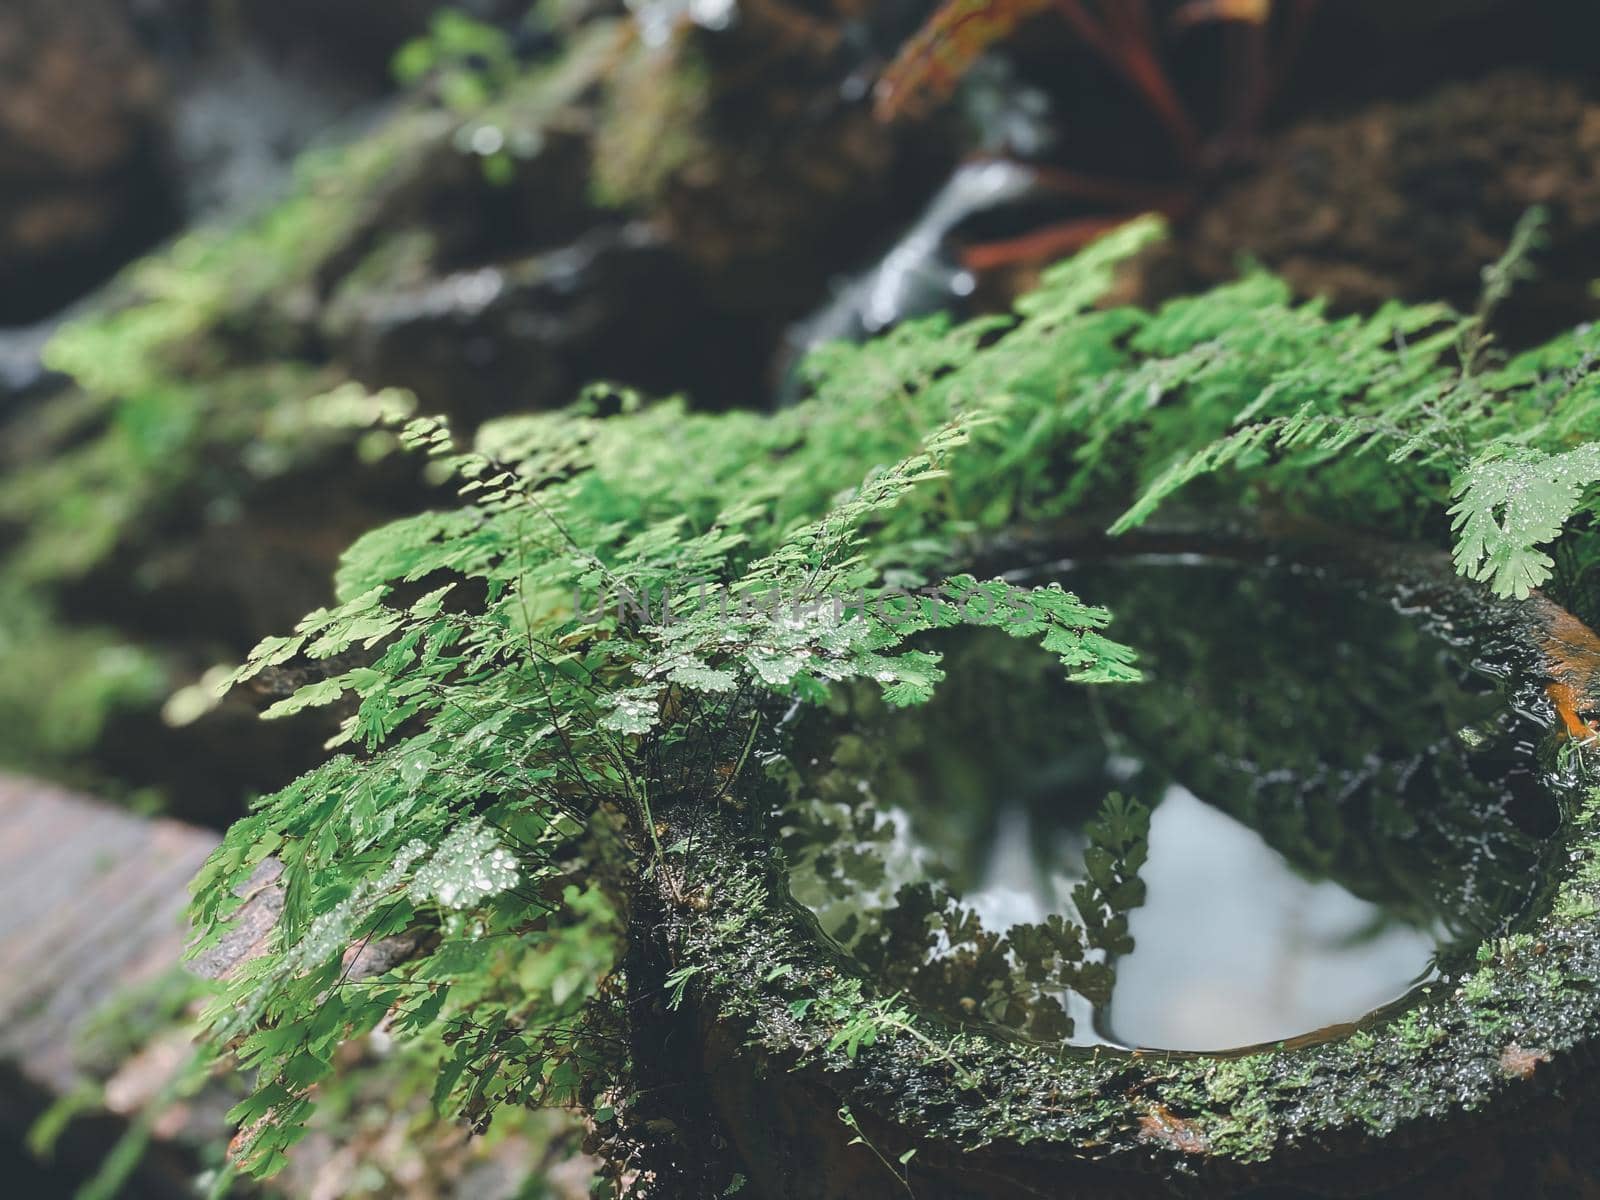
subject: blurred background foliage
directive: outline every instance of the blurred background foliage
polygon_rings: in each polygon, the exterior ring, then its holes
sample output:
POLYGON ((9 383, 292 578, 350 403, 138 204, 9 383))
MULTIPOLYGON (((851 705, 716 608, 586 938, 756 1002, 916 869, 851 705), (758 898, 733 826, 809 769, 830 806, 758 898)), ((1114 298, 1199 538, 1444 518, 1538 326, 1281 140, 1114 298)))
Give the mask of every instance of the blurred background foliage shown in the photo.
MULTIPOLYGON (((1326 295, 1334 312, 1369 312, 1387 299, 1445 300, 1467 309, 1520 215, 1537 203, 1551 214, 1536 277, 1496 314, 1497 332, 1516 349, 1595 317, 1600 259, 1600 111, 1590 63, 1600 12, 1557 0, 1340 0, 1260 6, 1266 21, 1212 18, 1203 5, 1152 0, 1143 34, 1089 3, 1090 26, 1033 4, 944 60, 941 7, 921 0, 472 0, 450 8, 425 0, 10 0, 0 15, 0 663, 0 766, 75 782, 105 796, 219 828, 318 759, 329 728, 314 715, 261 726, 256 712, 280 695, 214 697, 217 672, 330 597, 336 557, 361 532, 440 501, 440 483, 371 418, 408 409, 449 414, 467 437, 491 419, 564 405, 594 380, 687 398, 691 411, 768 411, 811 387, 795 363, 819 338, 858 338, 918 313, 1002 311, 1053 258, 1133 212, 1156 206, 1172 218, 1174 235, 1122 267, 1108 302, 1151 303, 1235 276, 1244 257, 1264 261, 1297 296, 1326 295)), ((292 1194, 426 1194, 445 1174, 468 1189, 460 1131, 426 1125, 426 1084, 398 1055, 325 1100, 325 1177, 290 1184, 292 1194)), ((529 1145, 550 1139, 544 1117, 526 1117, 529 1145)))

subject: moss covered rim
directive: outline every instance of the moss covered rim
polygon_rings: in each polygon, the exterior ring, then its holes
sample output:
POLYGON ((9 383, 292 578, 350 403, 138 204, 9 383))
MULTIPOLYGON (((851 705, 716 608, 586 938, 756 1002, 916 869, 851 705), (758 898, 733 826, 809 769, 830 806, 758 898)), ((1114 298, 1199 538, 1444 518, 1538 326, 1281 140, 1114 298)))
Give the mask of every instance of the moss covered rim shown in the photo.
POLYGON ((875 989, 870 979, 831 948, 811 917, 788 897, 782 858, 734 813, 686 809, 670 815, 668 870, 660 873, 677 1006, 692 1008, 702 1035, 734 1042, 737 1056, 769 1086, 786 1077, 847 1107, 889 1155, 1002 1153, 1047 1164, 1160 1177, 1163 1184, 1284 1181, 1333 1161, 1449 1143, 1553 1092, 1585 1059, 1600 1033, 1600 790, 1587 786, 1569 813, 1562 835, 1568 852, 1549 907, 1526 932, 1481 943, 1473 972, 1454 982, 1426 985, 1411 999, 1319 1040, 1303 1039, 1223 1055, 1044 1047, 972 1026, 959 1028, 875 989))

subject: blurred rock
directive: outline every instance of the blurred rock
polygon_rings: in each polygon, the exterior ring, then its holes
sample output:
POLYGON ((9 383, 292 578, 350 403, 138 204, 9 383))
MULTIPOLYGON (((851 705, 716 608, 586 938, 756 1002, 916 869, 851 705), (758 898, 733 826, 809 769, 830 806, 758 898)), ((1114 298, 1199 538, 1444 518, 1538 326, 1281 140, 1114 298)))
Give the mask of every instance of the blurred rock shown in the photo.
POLYGON ((171 135, 172 151, 185 213, 190 223, 234 219, 239 213, 252 211, 282 190, 298 152, 375 107, 372 93, 336 76, 293 62, 277 63, 255 46, 243 44, 220 48, 176 74, 171 135))
MULTIPOLYGON (((178 56, 235 49, 246 44, 290 67, 336 76, 350 86, 381 89, 388 87, 390 59, 401 43, 425 31, 432 13, 446 4, 439 0, 232 0, 224 5, 211 0, 115 0, 131 13, 140 28, 166 52, 178 56)), ((456 0, 448 5, 485 20, 516 18, 529 6, 519 0, 456 0)))
POLYGON ((29 325, 0 330, 0 398, 11 400, 32 395, 43 390, 53 378, 42 363, 42 350, 59 325, 57 320, 46 319, 29 325))
POLYGON ((626 346, 626 361, 643 365, 670 386, 674 343, 691 337, 700 314, 684 298, 694 287, 685 265, 646 225, 634 224, 616 228, 597 228, 569 245, 527 258, 379 287, 363 287, 332 309, 325 329, 356 377, 373 386, 401 386, 429 399, 431 408, 461 411, 472 420, 526 406, 551 407, 567 402, 591 379, 602 377, 619 362, 618 347, 626 346))
POLYGON ((727 24, 695 22, 681 5, 641 9, 637 22, 595 22, 571 45, 550 85, 518 88, 484 114, 411 139, 400 167, 362 201, 364 214, 318 268, 311 290, 278 296, 257 328, 312 329, 283 336, 323 347, 365 384, 413 388, 426 408, 474 421, 507 409, 561 404, 592 378, 607 378, 658 392, 686 391, 707 407, 761 403, 775 381, 774 364, 785 325, 811 307, 832 280, 874 252, 922 200, 929 179, 949 158, 931 131, 893 128, 872 121, 867 100, 870 70, 846 20, 775 0, 730 8, 727 24))
POLYGON ((125 7, 116 0, 8 0, 0 9, 0 323, 24 322, 48 314, 170 229, 176 216, 163 153, 165 110, 162 71, 135 37, 125 7))
MULTIPOLYGON (((726 30, 670 15, 661 45, 627 16, 585 20, 469 104, 433 84, 461 66, 445 66, 346 145, 308 155, 279 199, 259 158, 219 167, 217 195, 257 192, 258 215, 185 238, 88 304, 68 382, 39 374, 33 337, 0 344, 0 366, 35 398, 0 409, 0 572, 29 599, 41 662, 72 665, 83 715, 72 735, 72 769, 157 791, 189 818, 223 822, 249 792, 271 791, 320 758, 329 729, 305 721, 259 725, 245 700, 194 708, 205 673, 327 600, 330 567, 355 535, 434 500, 414 460, 328 414, 327 395, 345 384, 414 389, 421 411, 449 413, 464 436, 488 416, 568 402, 591 380, 692 396, 701 406, 764 405, 783 328, 815 304, 829 280, 873 259, 925 202, 924 176, 948 171, 952 145, 928 148, 935 131, 882 128, 869 117, 870 53, 829 5, 750 0, 726 30), (140 694, 118 677, 113 691, 88 651, 103 642, 138 652, 140 694), (145 428, 172 434, 159 456, 142 451, 145 428), (182 702, 151 705, 166 676, 182 702), (116 415, 131 408, 144 415, 138 437, 116 415)), ((253 123, 251 105, 282 109, 283 80, 219 71, 200 143, 228 148, 246 125, 293 143, 313 121, 285 111, 253 123)), ((180 162, 194 81, 217 61, 200 45, 172 53, 180 162)), ((188 29, 178 16, 200 0, 114 0, 142 7, 145 33, 188 29)))
POLYGON ((873 119, 868 94, 879 64, 864 50, 862 23, 828 6, 784 0, 748 0, 730 8, 725 27, 680 23, 654 45, 649 22, 641 19, 639 43, 615 71, 596 149, 597 185, 603 195, 655 211, 700 272, 715 303, 730 311, 757 312, 795 318, 819 295, 831 275, 855 265, 881 244, 887 231, 912 218, 948 170, 952 148, 937 128, 888 125, 873 119))
POLYGON ((341 0, 333 4, 322 0, 239 0, 233 5, 238 23, 247 27, 252 36, 299 53, 323 56, 346 71, 365 72, 381 82, 387 79, 390 57, 399 44, 425 30, 429 13, 441 6, 438 0, 341 0))
POLYGON ((219 941, 194 957, 188 965, 194 973, 206 979, 221 980, 230 978, 241 966, 269 952, 272 946, 271 935, 283 910, 285 894, 280 880, 284 869, 280 860, 270 857, 261 862, 248 880, 237 890, 242 902, 232 917, 228 931, 219 941))
POLYGON ((1549 246, 1535 258, 1540 277, 1516 291, 1507 313, 1511 324, 1537 337, 1595 314, 1588 283, 1600 273, 1600 105, 1573 83, 1523 72, 1501 72, 1472 84, 1449 86, 1418 102, 1374 104, 1343 118, 1305 122, 1267 147, 1260 171, 1210 201, 1184 241, 1183 255, 1200 278, 1214 280, 1234 274, 1241 256, 1253 256, 1284 275, 1301 294, 1327 296, 1339 309, 1372 308, 1391 298, 1446 299, 1465 308, 1476 302, 1482 267, 1503 252, 1516 220, 1533 205, 1550 211, 1549 246))

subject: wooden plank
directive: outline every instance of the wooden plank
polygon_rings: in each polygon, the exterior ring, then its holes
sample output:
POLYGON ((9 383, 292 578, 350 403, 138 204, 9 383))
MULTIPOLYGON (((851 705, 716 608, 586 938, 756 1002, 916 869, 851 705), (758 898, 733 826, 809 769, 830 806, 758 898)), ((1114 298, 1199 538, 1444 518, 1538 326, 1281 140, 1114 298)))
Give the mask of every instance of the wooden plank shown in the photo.
POLYGON ((167 819, 141 817, 42 783, 0 775, 0 1058, 50 1094, 62 1095, 79 1080, 72 1052, 86 1021, 118 990, 143 982, 178 962, 188 934, 183 917, 188 883, 219 840, 216 834, 167 819))

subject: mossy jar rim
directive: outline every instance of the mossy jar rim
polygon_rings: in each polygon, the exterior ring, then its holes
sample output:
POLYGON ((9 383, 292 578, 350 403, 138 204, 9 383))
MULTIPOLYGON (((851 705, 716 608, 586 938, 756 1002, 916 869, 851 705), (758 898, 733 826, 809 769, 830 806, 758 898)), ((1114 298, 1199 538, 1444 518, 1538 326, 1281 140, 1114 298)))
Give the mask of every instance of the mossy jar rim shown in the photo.
POLYGON ((912 1149, 923 1172, 985 1160, 1011 1171, 1030 1164, 1051 1179, 1119 1179, 1133 1187, 1281 1183, 1404 1146, 1420 1160, 1542 1098, 1551 1098, 1600 1040, 1600 790, 1588 781, 1562 826, 1561 879, 1546 881, 1553 898, 1522 933, 1480 943, 1475 969, 1455 982, 1434 984, 1330 1036, 1218 1053, 1044 1047, 971 1027, 957 1028, 905 1001, 875 993, 867 975, 832 948, 810 915, 788 898, 781 855, 743 830, 743 817, 689 807, 668 815, 672 842, 691 835, 694 853, 660 876, 673 957, 702 1039, 712 1039, 771 1087, 791 1086, 845 1107, 890 1161, 912 1149), (854 1042, 840 1035, 863 1013, 874 1032, 854 1042))

